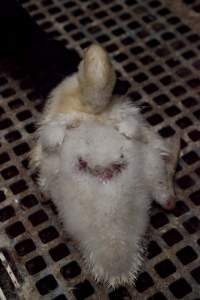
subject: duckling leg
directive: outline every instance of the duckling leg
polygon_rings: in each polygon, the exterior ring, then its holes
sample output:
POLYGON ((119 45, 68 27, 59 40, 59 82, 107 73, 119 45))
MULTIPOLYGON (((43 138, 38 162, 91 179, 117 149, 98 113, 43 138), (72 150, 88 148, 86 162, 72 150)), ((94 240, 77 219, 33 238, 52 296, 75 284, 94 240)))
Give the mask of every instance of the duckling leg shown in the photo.
POLYGON ((65 133, 65 125, 55 121, 52 121, 48 123, 41 126, 39 131, 40 139, 41 144, 44 149, 48 151, 52 151, 59 147, 62 143, 64 139, 65 133))
POLYGON ((77 112, 69 112, 64 114, 60 114, 56 117, 49 121, 42 124, 39 130, 40 143, 45 150, 52 151, 57 149, 63 142, 66 132, 66 130, 68 130, 79 127, 82 119, 84 119, 83 115, 81 113, 77 112))
POLYGON ((177 162, 179 153, 180 146, 179 139, 175 137, 166 142, 166 151, 159 146, 159 140, 151 142, 150 148, 147 150, 146 157, 147 162, 146 163, 147 176, 153 199, 158 203, 164 208, 168 210, 173 209, 175 205, 174 177, 177 162), (160 147, 152 149, 152 147, 158 146, 160 147))
POLYGON ((175 193, 174 189, 175 189, 174 185, 174 181, 175 173, 180 153, 180 136, 176 135, 167 140, 166 143, 168 147, 169 151, 169 155, 164 157, 165 166, 167 175, 167 182, 170 187, 174 192, 174 200, 173 197, 172 197, 167 200, 167 202, 165 202, 163 207, 166 209, 170 209, 174 208, 175 204, 175 193))

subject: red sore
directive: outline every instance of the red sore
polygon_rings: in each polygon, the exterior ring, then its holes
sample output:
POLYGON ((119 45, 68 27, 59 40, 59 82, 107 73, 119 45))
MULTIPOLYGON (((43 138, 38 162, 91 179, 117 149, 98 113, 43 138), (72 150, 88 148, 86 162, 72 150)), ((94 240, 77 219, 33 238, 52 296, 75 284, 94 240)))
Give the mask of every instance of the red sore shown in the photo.
POLYGON ((85 170, 87 167, 87 162, 85 161, 81 158, 79 158, 79 170, 85 170))

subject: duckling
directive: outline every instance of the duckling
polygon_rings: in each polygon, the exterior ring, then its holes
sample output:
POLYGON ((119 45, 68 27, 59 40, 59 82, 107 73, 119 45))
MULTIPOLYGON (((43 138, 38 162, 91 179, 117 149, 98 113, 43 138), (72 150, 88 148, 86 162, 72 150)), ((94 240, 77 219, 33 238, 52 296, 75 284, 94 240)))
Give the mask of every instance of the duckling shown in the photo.
POLYGON ((134 284, 136 277, 144 257, 143 239, 149 223, 149 209, 153 198, 165 209, 172 209, 175 205, 175 196, 172 175, 177 160, 178 150, 172 156, 171 149, 147 124, 140 113, 138 107, 134 106, 128 98, 124 97, 113 96, 112 92, 116 81, 116 77, 113 67, 105 50, 98 45, 91 45, 85 52, 77 73, 67 78, 54 89, 47 102, 42 119, 39 125, 37 144, 33 152, 32 162, 40 169, 39 185, 43 193, 54 201, 65 229, 79 244, 86 266, 96 279, 114 287, 124 283, 134 284))

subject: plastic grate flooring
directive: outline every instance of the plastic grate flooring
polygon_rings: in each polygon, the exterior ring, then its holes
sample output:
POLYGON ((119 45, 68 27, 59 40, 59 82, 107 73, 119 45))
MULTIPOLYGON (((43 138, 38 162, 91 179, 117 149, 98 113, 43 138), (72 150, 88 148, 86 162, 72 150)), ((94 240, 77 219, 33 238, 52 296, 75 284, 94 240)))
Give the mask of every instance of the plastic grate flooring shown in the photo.
POLYGON ((187 6, 193 10, 193 12, 199 14, 200 12, 200 4, 198 0, 183 0, 183 3, 187 5, 187 6))
POLYGON ((78 253, 73 242, 64 233, 58 219, 55 208, 50 205, 40 205, 41 196, 35 182, 36 176, 28 166, 28 157, 34 143, 35 124, 40 114, 40 99, 29 86, 19 72, 10 77, 0 74, 0 129, 2 138, 0 144, 0 175, 1 179, 0 200, 0 225, 10 241, 9 249, 19 271, 35 290, 34 299, 68 300, 99 299, 121 300, 140 299, 154 300, 177 299, 198 300, 200 296, 200 125, 200 36, 186 18, 181 18, 181 6, 200 14, 200 4, 198 0, 183 0, 176 14, 165 1, 155 0, 114 0, 43 0, 39 1, 29 0, 20 0, 24 7, 51 38, 61 40, 63 44, 74 48, 81 54, 83 49, 93 42, 101 43, 110 53, 119 78, 126 80, 127 92, 133 102, 142 107, 142 112, 149 123, 165 138, 169 137, 177 133, 181 135, 181 155, 176 174, 177 205, 173 212, 167 213, 157 206, 153 205, 150 228, 149 252, 135 287, 121 287, 116 290, 108 289, 96 284, 90 276, 85 273, 78 253))

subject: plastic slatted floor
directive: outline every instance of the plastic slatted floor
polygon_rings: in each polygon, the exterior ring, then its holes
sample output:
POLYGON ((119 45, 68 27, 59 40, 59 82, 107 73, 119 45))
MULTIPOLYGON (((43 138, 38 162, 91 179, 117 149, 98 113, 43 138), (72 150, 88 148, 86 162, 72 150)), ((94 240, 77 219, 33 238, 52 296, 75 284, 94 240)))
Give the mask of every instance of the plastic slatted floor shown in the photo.
POLYGON ((142 107, 142 112, 149 123, 165 138, 180 132, 182 150, 176 174, 177 205, 172 213, 166 213, 157 206, 153 205, 150 228, 149 252, 135 287, 121 287, 115 291, 106 289, 96 284, 83 270, 78 251, 74 247, 73 242, 67 238, 58 222, 56 213, 49 205, 41 206, 39 192, 35 183, 35 174, 29 169, 27 159, 34 142, 35 123, 39 116, 39 108, 40 100, 29 87, 19 72, 8 78, 2 73, 0 77, 0 128, 2 137, 0 147, 0 173, 1 179, 0 202, 0 225, 10 240, 10 251, 19 270, 35 290, 34 299, 70 300, 95 299, 125 300, 132 299, 164 300, 169 299, 200 299, 200 190, 199 186, 200 168, 200 55, 200 35, 187 25, 187 19, 181 17, 181 7, 197 15, 200 11, 200 2, 193 0, 180 1, 179 10, 170 11, 170 6, 165 6, 165 1, 157 0, 114 0, 70 0, 20 0, 24 6, 50 37, 60 40, 66 45, 75 48, 80 52, 92 42, 96 41, 102 44, 110 54, 119 76, 126 80, 129 85, 128 93, 134 102, 142 107))

